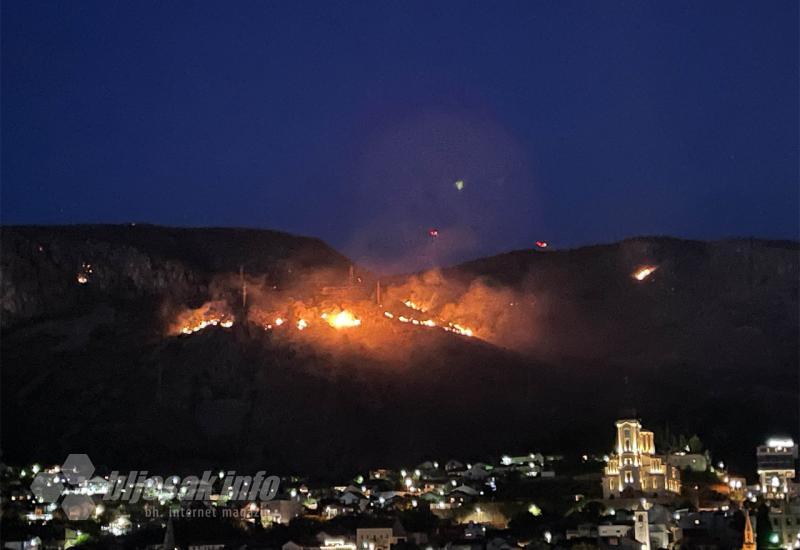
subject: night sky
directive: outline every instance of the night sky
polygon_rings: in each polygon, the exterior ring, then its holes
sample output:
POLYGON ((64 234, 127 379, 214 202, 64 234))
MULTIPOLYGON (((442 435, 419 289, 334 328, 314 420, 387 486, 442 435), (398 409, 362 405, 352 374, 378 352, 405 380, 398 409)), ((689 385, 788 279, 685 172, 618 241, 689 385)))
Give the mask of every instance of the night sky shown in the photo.
POLYGON ((385 270, 400 270, 533 246, 541 238, 558 247, 610 241, 644 233, 700 238, 747 236, 796 239, 798 232, 798 1, 756 1, 424 2, 271 2, 83 1, 40 2, 5 0, 2 13, 2 222, 9 223, 148 222, 171 225, 260 227, 318 236, 365 264, 385 270), (434 226, 441 232, 435 240, 427 235, 434 226))

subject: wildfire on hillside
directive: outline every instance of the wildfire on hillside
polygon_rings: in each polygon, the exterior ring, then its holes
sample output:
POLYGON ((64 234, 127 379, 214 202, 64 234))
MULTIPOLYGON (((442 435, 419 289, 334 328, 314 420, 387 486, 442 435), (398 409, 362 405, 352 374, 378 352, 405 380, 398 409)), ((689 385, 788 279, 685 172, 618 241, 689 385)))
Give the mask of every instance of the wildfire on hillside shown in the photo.
MULTIPOLYGON (((169 334, 194 334, 210 326, 231 327, 235 320, 286 337, 310 338, 333 345, 347 341, 372 348, 393 347, 392 340, 408 330, 439 330, 466 337, 491 337, 493 328, 487 319, 495 314, 493 297, 484 294, 476 295, 474 288, 459 298, 438 288, 415 284, 385 287, 386 295, 382 297, 379 286, 373 296, 366 288, 352 283, 355 279, 351 272, 348 284, 337 287, 316 285, 306 278, 290 286, 279 288, 268 281, 254 277, 246 281, 247 294, 243 292, 245 285, 242 278, 220 278, 213 282, 210 289, 215 299, 196 309, 184 309, 169 322, 169 334), (341 340, 336 334, 348 335, 348 340, 341 340), (246 313, 232 313, 242 308, 246 313), (242 320, 233 318, 243 314, 242 320), (400 329, 401 326, 418 328, 400 329)), ((501 300, 509 301, 504 295, 501 300)))
MULTIPOLYGON (((266 331, 281 330, 293 330, 302 331, 324 327, 340 330, 354 329, 362 326, 363 320, 351 307, 325 306, 308 306, 302 302, 296 301, 289 306, 278 310, 252 306, 248 312, 248 321, 266 331)), ((379 329, 383 325, 380 319, 423 328, 438 328, 445 331, 468 337, 474 337, 474 331, 459 323, 426 315, 418 318, 416 313, 424 313, 425 309, 416 305, 410 300, 405 300, 400 307, 405 306, 406 310, 397 314, 383 310, 382 317, 376 305, 368 306, 377 310, 369 315, 371 329, 379 329)), ((180 313, 171 325, 170 334, 194 334, 210 326, 231 327, 234 322, 234 317, 226 303, 222 300, 208 302, 198 309, 187 309, 180 313)), ((362 302, 359 308, 369 307, 362 302)))
POLYGON ((283 327, 291 319, 291 326, 301 331, 314 327, 327 326, 337 329, 351 328, 361 326, 361 320, 351 311, 347 309, 337 308, 324 309, 320 314, 321 308, 307 306, 302 302, 296 302, 288 306, 275 310, 273 306, 268 309, 257 306, 251 307, 248 313, 248 320, 268 331, 283 327))
POLYGON ((173 334, 192 334, 200 331, 210 326, 219 326, 223 328, 229 328, 233 326, 235 320, 233 315, 229 311, 227 304, 223 301, 211 301, 196 309, 188 309, 179 314, 171 326, 170 332, 173 334))
POLYGON ((425 308, 409 299, 408 299, 403 302, 406 306, 419 312, 425 312, 426 310, 425 308))
MULTIPOLYGON (((474 332, 470 329, 463 326, 457 323, 444 321, 437 322, 430 318, 420 320, 413 316, 400 315, 396 315, 389 311, 384 311, 384 317, 415 326, 421 326, 433 328, 438 327, 445 331, 454 333, 469 337, 474 336, 474 332)), ((409 308, 419 312, 425 312, 425 309, 417 306, 410 300, 402 302, 409 308)))
POLYGON ((88 283, 91 275, 93 274, 93 269, 91 264, 83 262, 76 276, 76 280, 79 284, 84 285, 88 283))

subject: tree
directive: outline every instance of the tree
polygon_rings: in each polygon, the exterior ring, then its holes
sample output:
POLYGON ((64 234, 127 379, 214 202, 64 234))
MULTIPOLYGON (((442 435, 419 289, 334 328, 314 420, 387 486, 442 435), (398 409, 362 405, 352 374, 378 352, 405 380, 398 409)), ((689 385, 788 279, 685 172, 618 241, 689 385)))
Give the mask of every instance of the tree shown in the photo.
POLYGON ((531 537, 538 533, 540 527, 540 523, 539 519, 528 512, 524 511, 517 514, 510 519, 508 526, 509 530, 518 537, 531 537))
POLYGON ((439 524, 439 518, 429 511, 429 509, 421 508, 406 510, 399 514, 400 522, 408 532, 431 532, 437 528, 439 524))
POLYGON ((687 443, 689 448, 690 452, 695 453, 702 453, 704 447, 702 442, 698 436, 694 433, 689 439, 687 443))
POLYGON ((769 516, 769 507, 765 504, 762 503, 759 507, 756 514, 756 543, 758 550, 776 549, 781 548, 779 544, 772 542, 774 531, 773 532, 769 516))

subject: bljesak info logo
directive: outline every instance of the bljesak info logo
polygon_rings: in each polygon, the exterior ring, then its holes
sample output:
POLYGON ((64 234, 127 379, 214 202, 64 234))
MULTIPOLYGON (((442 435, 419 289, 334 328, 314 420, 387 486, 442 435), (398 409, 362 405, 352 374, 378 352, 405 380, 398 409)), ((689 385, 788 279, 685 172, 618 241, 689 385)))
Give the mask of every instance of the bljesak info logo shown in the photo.
POLYGON ((181 501, 210 501, 214 493, 214 484, 220 480, 218 495, 227 501, 271 501, 277 493, 280 481, 278 476, 267 476, 263 470, 252 476, 236 475, 234 471, 220 472, 217 476, 209 470, 202 472, 201 477, 189 476, 182 478, 178 476, 161 477, 148 475, 147 471, 131 471, 125 474, 113 470, 107 478, 92 478, 95 468, 87 454, 70 454, 61 467, 49 472, 39 472, 33 480, 30 489, 39 502, 56 503, 63 497, 61 506, 69 521, 87 520, 95 510, 93 495, 102 495, 102 501, 119 501, 132 504, 142 501, 158 501, 161 505, 176 498, 181 501))

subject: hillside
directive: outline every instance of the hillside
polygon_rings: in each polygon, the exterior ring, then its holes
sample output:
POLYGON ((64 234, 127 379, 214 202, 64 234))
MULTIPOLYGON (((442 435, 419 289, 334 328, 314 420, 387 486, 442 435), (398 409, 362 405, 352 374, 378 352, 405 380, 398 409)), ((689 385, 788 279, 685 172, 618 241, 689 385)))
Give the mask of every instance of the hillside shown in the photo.
POLYGON ((613 244, 550 252, 519 251, 474 261, 444 270, 445 279, 468 281, 483 279, 490 288, 510 289, 535 300, 536 348, 539 353, 650 362, 680 358, 707 362, 709 367, 729 362, 745 365, 795 362, 798 338, 798 290, 800 249, 797 242, 749 240, 705 242, 665 238, 636 238, 613 244), (645 265, 654 271, 641 282, 632 276, 645 265))
POLYGON ((432 457, 478 458, 493 453, 540 449, 573 452, 607 449, 614 417, 632 407, 666 440, 666 433, 696 433, 729 462, 746 464, 752 457, 740 454, 773 430, 790 431, 797 425, 798 365, 798 244, 747 240, 701 242, 662 238, 642 238, 566 251, 517 251, 432 272, 384 279, 378 296, 375 279, 318 240, 267 231, 235 229, 182 229, 140 226, 6 227, 2 231, 2 449, 5 460, 60 460, 60 455, 84 449, 100 462, 122 468, 269 467, 277 472, 330 473, 432 457), (360 325, 336 330, 327 314, 344 309, 357 313, 360 325), (214 326, 186 321, 223 309, 214 326), (653 270, 641 281, 632 276, 645 265, 653 270))
POLYGON ((88 293, 113 299, 125 299, 166 294, 185 300, 204 296, 215 275, 238 272, 240 268, 266 275, 278 285, 292 278, 292 273, 307 270, 329 269, 333 277, 344 278, 351 262, 318 239, 296 236, 274 231, 228 228, 176 228, 137 224, 124 225, 26 226, 5 226, 0 235, 1 250, 3 326, 37 317, 58 315, 78 306, 88 293), (91 269, 91 285, 75 285, 77 276, 91 269))

